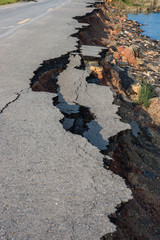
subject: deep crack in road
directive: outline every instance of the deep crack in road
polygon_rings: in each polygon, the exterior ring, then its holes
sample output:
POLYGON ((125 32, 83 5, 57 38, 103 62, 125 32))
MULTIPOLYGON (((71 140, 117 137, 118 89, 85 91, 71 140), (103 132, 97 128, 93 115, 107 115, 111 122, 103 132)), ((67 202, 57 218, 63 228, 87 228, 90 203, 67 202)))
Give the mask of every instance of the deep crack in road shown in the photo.
POLYGON ((1 81, 2 85, 1 106, 2 111, 0 124, 1 144, 0 152, 1 162, 1 229, 1 239, 52 239, 56 240, 65 239, 97 240, 107 233, 115 231, 115 225, 109 221, 108 215, 116 211, 116 206, 131 199, 131 191, 127 188, 123 179, 103 168, 103 156, 100 152, 106 145, 109 137, 130 126, 121 122, 116 112, 118 108, 113 102, 113 95, 110 88, 87 83, 86 79, 90 74, 87 70, 78 69, 81 63, 81 57, 75 52, 77 39, 72 37, 76 30, 84 25, 77 22, 73 17, 83 15, 94 10, 87 7, 87 0, 81 1, 72 1, 54 12, 36 20, 32 24, 24 26, 23 30, 19 30, 5 40, 1 40, 0 47, 4 59, 1 58, 2 68, 1 81), (67 64, 57 77, 59 87, 50 93, 42 92, 34 92, 30 89, 22 91, 29 86, 29 79, 33 78, 33 72, 39 68, 44 59, 55 59, 70 52, 71 54, 67 64), (64 117, 60 111, 70 113, 79 113, 80 106, 89 108, 96 118, 87 123, 88 131, 84 131, 83 136, 73 134, 65 130, 60 122, 64 117), (58 97, 59 105, 53 106, 52 99, 58 97), (21 91, 21 97, 14 101, 16 93, 21 91), (101 131, 97 133, 95 124, 99 124, 101 131), (102 137, 103 141, 99 141, 98 135, 102 137), (89 124, 94 123, 94 127, 89 124))

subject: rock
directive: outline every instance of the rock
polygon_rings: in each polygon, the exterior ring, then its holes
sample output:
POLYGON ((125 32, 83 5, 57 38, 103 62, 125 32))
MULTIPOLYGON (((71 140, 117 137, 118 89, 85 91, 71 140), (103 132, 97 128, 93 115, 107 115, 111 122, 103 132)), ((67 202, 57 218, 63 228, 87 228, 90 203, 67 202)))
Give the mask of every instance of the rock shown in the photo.
POLYGON ((129 171, 128 177, 128 181, 132 183, 132 185, 137 185, 139 183, 138 178, 134 173, 130 172, 129 171))
POLYGON ((132 84, 131 87, 134 92, 138 95, 139 91, 140 91, 141 87, 140 83, 135 83, 137 84, 132 84))
POLYGON ((126 57, 122 56, 122 61, 128 63, 128 61, 126 57))
POLYGON ((115 64, 114 63, 113 67, 117 72, 126 71, 124 69, 115 64))
POLYGON ((123 46, 119 46, 118 48, 117 46, 117 50, 120 55, 122 55, 123 51, 124 51, 124 47, 123 46))
POLYGON ((147 110, 154 123, 158 125, 159 127, 160 125, 160 98, 158 97, 154 98, 151 100, 151 103, 148 109, 147 110))
POLYGON ((114 58, 112 62, 111 61, 112 64, 116 64, 116 60, 114 58))
POLYGON ((112 65, 110 64, 105 64, 104 67, 104 69, 106 73, 110 73, 111 69, 112 69, 112 65))
POLYGON ((134 55, 137 59, 137 56, 139 59, 140 55, 140 47, 137 45, 133 45, 135 44, 131 45, 130 47, 134 53, 134 55))
POLYGON ((90 69, 94 74, 94 75, 98 77, 98 79, 103 79, 103 73, 102 75, 103 69, 102 67, 97 67, 91 66, 90 69))
POLYGON ((103 60, 107 63, 111 63, 113 59, 113 55, 111 53, 110 55, 106 55, 105 59, 103 60))
POLYGON ((131 125, 132 134, 137 138, 138 136, 138 132, 139 134, 140 130, 138 123, 135 121, 131 121, 130 125, 131 125))
POLYGON ((115 52, 116 51, 116 47, 112 45, 111 47, 110 45, 110 50, 111 52, 115 52))
POLYGON ((75 119, 69 118, 65 118, 63 122, 63 126, 65 130, 67 130, 71 128, 73 126, 75 119))
POLYGON ((153 179, 157 178, 157 175, 155 173, 145 170, 143 173, 143 174, 145 177, 149 177, 149 178, 153 179))
POLYGON ((148 52, 148 50, 144 45, 143 43, 140 43, 140 46, 141 50, 145 51, 143 52, 148 52))
MULTIPOLYGON (((128 65, 129 64, 120 60, 118 60, 116 61, 118 66, 123 67, 127 67, 128 65)), ((115 61, 115 60, 114 59, 114 61, 115 61)))
POLYGON ((156 66, 154 66, 150 63, 148 63, 147 66, 148 68, 156 73, 159 73, 159 68, 156 66))
POLYGON ((125 16, 124 16, 120 18, 119 21, 123 21, 121 22, 126 21, 127 17, 125 16))
POLYGON ((138 58, 136 58, 137 64, 140 65, 144 65, 144 61, 142 59, 138 58))
POLYGON ((93 40, 92 40, 95 45, 98 46, 104 46, 101 40, 97 38, 93 38, 93 40))
POLYGON ((119 60, 120 58, 120 54, 117 52, 116 51, 113 55, 114 59, 119 60))
POLYGON ((148 127, 145 127, 141 126, 141 129, 143 133, 148 140, 151 140, 152 138, 152 134, 150 132, 148 127))
POLYGON ((160 97, 160 87, 156 87, 155 90, 156 94, 160 97))
POLYGON ((132 65, 135 66, 137 65, 136 59, 134 55, 134 53, 132 49, 128 47, 124 48, 123 46, 119 46, 117 49, 118 52, 121 57, 122 57, 122 61, 127 62, 132 65))
POLYGON ((123 102, 124 100, 127 104, 128 105, 131 107, 133 107, 133 104, 131 99, 124 95, 121 95, 121 98, 123 102))
POLYGON ((122 87, 126 90, 128 90, 128 89, 134 82, 135 81, 132 77, 131 75, 130 77, 127 71, 127 70, 124 69, 119 67, 118 65, 114 64, 113 68, 118 72, 119 76, 119 77, 121 80, 122 87))
POLYGON ((125 48, 123 52, 123 56, 127 59, 128 63, 134 66, 138 65, 137 64, 136 59, 132 50, 133 49, 127 48, 125 48))
POLYGON ((128 90, 130 87, 134 82, 134 80, 129 76, 127 71, 120 71, 119 74, 120 80, 121 78, 122 87, 126 90, 128 90))

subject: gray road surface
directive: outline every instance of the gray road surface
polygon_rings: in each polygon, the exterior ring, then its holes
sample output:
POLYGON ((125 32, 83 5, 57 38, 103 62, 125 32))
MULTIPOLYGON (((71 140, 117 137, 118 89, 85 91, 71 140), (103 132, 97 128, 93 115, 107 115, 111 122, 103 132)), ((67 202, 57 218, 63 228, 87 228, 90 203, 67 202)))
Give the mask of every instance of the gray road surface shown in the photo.
POLYGON ((28 24, 40 17, 42 17, 52 11, 54 11, 59 7, 66 3, 68 1, 66 0, 40 0, 36 2, 21 2, 16 4, 12 4, 3 6, 0 6, 0 39, 4 38, 11 34, 19 28, 25 26, 23 25, 28 24))
MULTIPOLYGON (((15 239, 20 240, 99 240, 105 233, 115 231, 116 227, 110 222, 108 215, 116 210, 116 205, 131 199, 131 193, 122 178, 103 168, 103 156, 97 147, 88 142, 86 138, 65 131, 59 121, 63 116, 58 108, 53 106, 52 99, 57 94, 32 92, 29 86, 30 80, 33 76, 35 71, 43 61, 61 56, 76 49, 77 39, 69 36, 76 32, 75 28, 82 27, 73 17, 80 16, 92 11, 94 9, 86 8, 88 0, 72 0, 55 10, 38 18, 4 38, 0 40, 0 108, 2 112, 0 116, 0 159, 1 163, 0 174, 0 239, 5 240, 15 239)), ((130 126, 121 123, 115 112, 116 107, 112 104, 113 95, 108 87, 99 94, 96 90, 94 99, 93 88, 89 87, 85 96, 85 88, 84 84, 87 73, 82 70, 76 71, 75 67, 80 64, 80 58, 77 54, 74 59, 71 55, 67 69, 59 76, 60 92, 68 103, 73 105, 71 97, 75 90, 72 84, 77 85, 76 80, 82 83, 81 93, 76 100, 82 104, 88 104, 97 114, 97 122, 105 127, 104 123, 99 116, 98 105, 103 103, 103 116, 107 119, 107 123, 110 127, 110 134, 106 135, 106 140, 111 135, 130 126), (69 91, 65 82, 62 89, 63 83, 67 78, 68 84, 73 91, 69 91), (92 92, 93 99, 88 98, 92 92), (105 104, 110 113, 106 112, 105 104), (105 98, 104 102, 104 94, 109 94, 105 98), (101 101, 96 100, 101 97, 101 101), (96 101, 95 107, 92 105, 96 101)))

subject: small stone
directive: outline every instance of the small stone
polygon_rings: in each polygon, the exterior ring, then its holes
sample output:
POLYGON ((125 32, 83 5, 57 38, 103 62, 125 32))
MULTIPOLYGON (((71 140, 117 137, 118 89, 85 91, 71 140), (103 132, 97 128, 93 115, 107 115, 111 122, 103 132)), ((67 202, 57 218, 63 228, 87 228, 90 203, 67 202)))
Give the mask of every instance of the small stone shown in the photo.
POLYGON ((119 46, 117 49, 118 53, 121 55, 124 50, 124 47, 123 46, 119 46))
POLYGON ((131 125, 132 133, 137 139, 138 136, 138 132, 139 134, 140 130, 138 123, 135 121, 131 121, 130 125, 131 125))
POLYGON ((144 65, 144 61, 142 59, 138 58, 136 58, 136 60, 139 66, 140 65, 144 65))
POLYGON ((150 62, 149 64, 148 62, 147 67, 157 73, 159 73, 159 68, 157 66, 153 66, 150 62))
POLYGON ((148 109, 147 110, 154 123, 158 125, 159 127, 160 125, 160 98, 158 97, 156 97, 152 99, 151 102, 151 103, 148 109))
POLYGON ((119 60, 120 58, 120 54, 117 52, 116 51, 113 55, 114 59, 119 60))
POLYGON ((140 83, 135 84, 131 85, 133 91, 137 94, 138 94, 141 88, 141 87, 140 83))
POLYGON ((112 62, 111 61, 112 64, 116 64, 116 60, 114 58, 112 62))
POLYGON ((98 78, 99 79, 103 79, 103 73, 102 75, 103 69, 102 67, 97 67, 91 66, 90 69, 94 74, 95 72, 95 74, 98 78))
POLYGON ((63 126, 65 130, 67 130, 71 128, 73 126, 74 122, 75 119, 69 118, 65 118, 63 122, 63 126))
POLYGON ((128 63, 134 66, 138 64, 137 63, 133 52, 132 49, 128 48, 125 48, 123 54, 123 56, 127 59, 128 63))
POLYGON ((108 63, 112 62, 113 58, 113 55, 111 53, 110 55, 106 55, 105 59, 103 60, 107 63, 108 63))

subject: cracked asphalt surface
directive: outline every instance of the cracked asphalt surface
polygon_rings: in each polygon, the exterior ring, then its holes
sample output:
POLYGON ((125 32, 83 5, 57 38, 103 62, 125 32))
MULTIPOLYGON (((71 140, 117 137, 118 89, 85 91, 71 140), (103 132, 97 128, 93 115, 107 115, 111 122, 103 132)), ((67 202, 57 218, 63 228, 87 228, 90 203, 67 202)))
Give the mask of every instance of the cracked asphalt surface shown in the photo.
MULTIPOLYGON (((45 59, 55 58, 72 51, 76 49, 77 39, 69 36, 76 32, 75 28, 83 26, 72 17, 80 16, 92 11, 92 8, 86 8, 88 0, 75 0, 69 2, 54 12, 36 20, 31 24, 24 27, 0 42, 0 50, 3 57, 0 57, 1 67, 1 73, 0 80, 1 84, 0 105, 3 110, 0 116, 0 158, 1 162, 0 179, 0 214, 1 218, 0 227, 0 238, 5 240, 16 239, 58 240, 62 239, 69 240, 99 240, 104 234, 115 231, 116 227, 110 222, 108 215, 116 211, 116 206, 131 199, 131 191, 126 187, 124 179, 103 168, 103 157, 98 148, 89 143, 86 138, 65 131, 60 121, 63 117, 58 108, 53 106, 52 101, 56 94, 40 92, 32 92, 29 86, 29 80, 35 71, 45 59)), ((73 72, 79 61, 78 55, 75 61, 70 61, 72 67, 66 76, 72 88, 72 75, 79 81, 79 74, 73 72)), ((72 95, 67 88, 60 92, 68 103, 72 103, 72 95)), ((121 123, 112 126, 117 130, 127 129, 129 125, 121 123)), ((77 102, 89 101, 81 87, 81 97, 77 98, 77 102)), ((103 104, 108 104, 109 111, 113 109, 115 119, 117 107, 110 101, 103 104)), ((59 79, 62 85, 63 76, 69 69, 69 64, 67 69, 62 72, 59 79)), ((92 102, 98 104, 96 87, 92 102)), ((105 91, 112 98, 112 93, 107 87, 105 91)), ((80 70, 84 80, 87 73, 80 70)), ((96 111, 93 103, 91 108, 96 111)), ((120 122, 118 115, 116 122, 120 122)), ((97 112, 98 119, 102 120, 97 112)), ((110 134, 105 137, 106 141, 110 134)))
MULTIPOLYGON (((87 84, 86 78, 92 73, 87 69, 83 71, 76 68, 81 65, 81 59, 79 55, 70 57, 70 62, 66 70, 61 73, 59 77, 58 83, 60 87, 60 96, 63 96, 62 101, 60 97, 58 102, 62 103, 63 110, 65 113, 64 105, 64 101, 71 105, 76 104, 83 106, 88 107, 92 113, 96 116, 96 119, 87 124, 89 129, 83 133, 83 136, 87 138, 92 144, 97 147, 101 150, 105 150, 108 143, 108 139, 112 136, 116 135, 119 132, 128 129, 130 129, 130 125, 127 124, 120 121, 120 117, 116 113, 118 110, 118 105, 112 104, 114 100, 112 92, 109 87, 106 87, 94 84, 87 84)), ((57 106, 61 109, 61 103, 57 106)))

